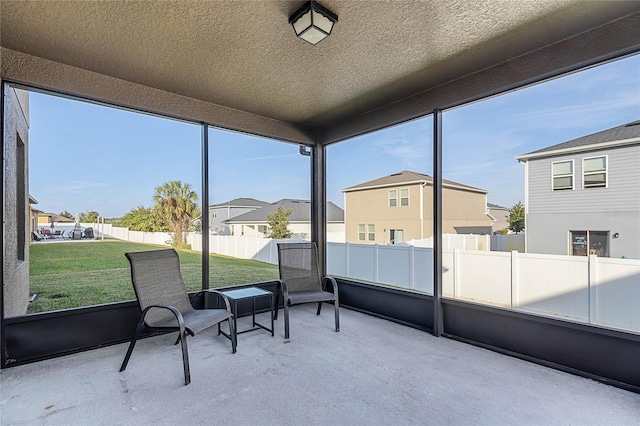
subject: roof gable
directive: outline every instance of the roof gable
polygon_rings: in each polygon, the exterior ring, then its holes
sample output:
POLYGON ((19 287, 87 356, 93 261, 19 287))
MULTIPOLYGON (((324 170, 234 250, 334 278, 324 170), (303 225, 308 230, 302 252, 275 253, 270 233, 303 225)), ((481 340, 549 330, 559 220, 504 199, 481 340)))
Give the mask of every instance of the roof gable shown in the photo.
POLYGON ((259 200, 252 198, 246 198, 242 197, 238 198, 222 203, 218 204, 210 205, 210 208, 229 207, 262 207, 270 204, 264 201, 259 200))
MULTIPOLYGON (((376 179, 343 189, 342 192, 349 192, 354 191, 396 186, 411 184, 424 184, 433 185, 433 179, 431 176, 415 172, 404 170, 404 171, 376 179)), ((448 180, 443 179, 443 186, 451 188, 455 188, 477 192, 488 193, 485 190, 448 180)))
POLYGON ((519 160, 526 160, 531 158, 560 155, 572 152, 578 152, 591 150, 601 148, 605 148, 632 144, 636 144, 640 145, 640 120, 588 135, 541 149, 516 157, 519 160))
MULTIPOLYGON (((292 210, 289 218, 289 222, 310 222, 311 212, 311 204, 309 200, 287 199, 283 199, 274 203, 265 205, 262 208, 251 211, 224 221, 224 223, 268 223, 268 216, 276 212, 278 208, 285 210, 292 210)), ((327 202, 327 222, 344 222, 344 210, 331 202, 327 202)))

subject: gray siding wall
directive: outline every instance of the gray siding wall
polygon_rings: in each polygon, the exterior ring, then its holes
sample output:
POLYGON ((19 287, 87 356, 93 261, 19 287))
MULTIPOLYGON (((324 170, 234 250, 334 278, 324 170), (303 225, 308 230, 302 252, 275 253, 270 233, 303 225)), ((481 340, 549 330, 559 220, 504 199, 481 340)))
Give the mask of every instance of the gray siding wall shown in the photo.
POLYGON ((7 88, 5 101, 4 142, 4 162, 3 166, 4 180, 3 226, 4 230, 3 241, 3 276, 2 285, 5 317, 25 314, 28 306, 29 292, 29 245, 30 241, 28 227, 28 130, 26 114, 28 110, 28 99, 24 92, 19 93, 19 98, 14 89, 7 88), (24 144, 22 156, 18 155, 17 145, 19 140, 24 144), (18 253, 19 243, 19 233, 20 231, 24 249, 21 254, 18 253), (22 209, 24 213, 20 223, 18 223, 17 209, 22 209), (17 187, 21 180, 25 185, 21 188, 17 187), (22 178, 18 179, 18 173, 22 173, 22 178), (16 163, 21 160, 22 167, 16 163))
POLYGON ((630 259, 640 259, 640 215, 630 216, 610 215, 598 213, 574 213, 572 214, 555 214, 551 216, 547 214, 528 214, 526 235, 527 241, 527 252, 562 255, 570 255, 570 238, 569 231, 602 231, 609 232, 609 256, 617 258, 624 256, 630 259), (612 238, 614 233, 618 233, 620 238, 612 238))
POLYGON ((231 235, 231 231, 228 225, 221 222, 257 209, 259 207, 219 207, 217 208, 210 209, 210 216, 209 220, 210 228, 216 235, 231 235), (213 216, 215 211, 215 217, 213 216))
POLYGON ((527 217, 526 221, 527 252, 569 255, 569 231, 609 231, 611 235, 616 232, 620 234, 620 238, 610 240, 610 257, 640 258, 640 145, 571 154, 549 158, 529 160, 527 165, 528 179, 527 217), (608 175, 606 188, 582 188, 582 159, 601 155, 608 155, 608 175), (574 190, 552 191, 551 162, 574 159, 574 190))

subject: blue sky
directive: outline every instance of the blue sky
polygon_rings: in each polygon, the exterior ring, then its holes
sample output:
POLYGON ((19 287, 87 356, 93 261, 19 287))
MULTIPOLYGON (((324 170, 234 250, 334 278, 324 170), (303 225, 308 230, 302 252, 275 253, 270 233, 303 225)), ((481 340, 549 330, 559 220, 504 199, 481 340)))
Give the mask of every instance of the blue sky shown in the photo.
MULTIPOLYGON (((36 93, 32 93, 30 99, 29 167, 30 194, 37 199, 39 210, 57 213, 66 210, 72 213, 94 210, 107 217, 119 217, 139 205, 150 206, 156 187, 170 180, 186 182, 201 194, 200 126, 36 93)), ((445 112, 443 116, 444 178, 490 191, 489 202, 509 207, 524 197, 524 167, 514 159, 518 155, 640 119, 640 55, 628 58, 445 112)), ((217 203, 240 197, 250 197, 272 202, 285 198, 309 199, 309 157, 300 156, 297 146, 212 128, 210 132, 210 202, 217 203)), ((343 206, 341 189, 403 170, 432 174, 432 119, 425 118, 330 146, 328 150, 328 199, 343 206)))

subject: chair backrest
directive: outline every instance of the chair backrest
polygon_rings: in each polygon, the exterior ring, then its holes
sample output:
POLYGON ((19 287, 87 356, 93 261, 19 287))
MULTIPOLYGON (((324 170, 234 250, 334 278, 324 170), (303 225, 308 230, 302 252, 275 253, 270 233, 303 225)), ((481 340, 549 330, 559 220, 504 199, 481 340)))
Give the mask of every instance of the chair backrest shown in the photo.
POLYGON ((289 293, 309 291, 318 291, 322 290, 321 281, 319 271, 317 249, 315 242, 308 243, 278 243, 278 253, 280 278, 286 282, 289 293))
MULTIPOLYGON (((183 315, 193 311, 180 270, 179 258, 177 252, 172 249, 128 253, 124 254, 130 262, 133 286, 141 311, 152 305, 170 305, 176 307, 183 315)), ((151 309, 145 317, 145 323, 152 327, 168 320, 175 320, 175 316, 169 311, 165 309, 151 309)))

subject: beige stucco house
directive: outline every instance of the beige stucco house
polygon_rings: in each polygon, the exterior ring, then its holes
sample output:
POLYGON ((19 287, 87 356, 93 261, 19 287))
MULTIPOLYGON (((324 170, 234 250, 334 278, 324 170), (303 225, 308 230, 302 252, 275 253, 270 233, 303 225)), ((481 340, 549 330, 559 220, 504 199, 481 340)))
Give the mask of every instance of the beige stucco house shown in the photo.
MULTIPOLYGON (((345 224, 346 242, 372 244, 396 244, 411 240, 431 237, 433 226, 433 180, 431 176, 409 171, 397 173, 347 188, 343 190, 345 202, 345 224)), ((443 180, 443 232, 463 234, 491 234, 492 219, 487 213, 487 191, 451 181, 443 180)))
POLYGON ((39 227, 46 227, 50 226, 52 222, 55 223, 74 223, 74 220, 66 217, 59 214, 48 212, 40 212, 37 216, 37 222, 39 227))

